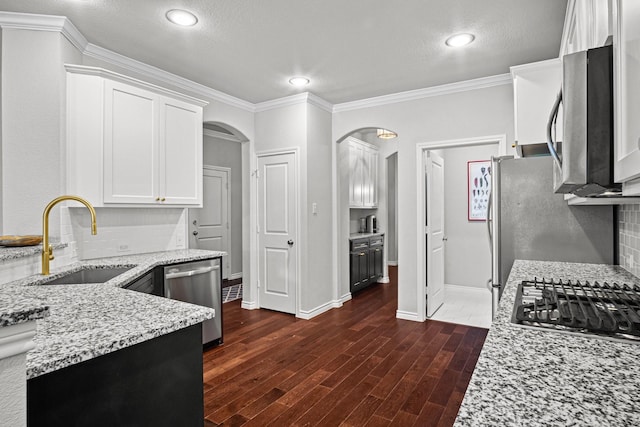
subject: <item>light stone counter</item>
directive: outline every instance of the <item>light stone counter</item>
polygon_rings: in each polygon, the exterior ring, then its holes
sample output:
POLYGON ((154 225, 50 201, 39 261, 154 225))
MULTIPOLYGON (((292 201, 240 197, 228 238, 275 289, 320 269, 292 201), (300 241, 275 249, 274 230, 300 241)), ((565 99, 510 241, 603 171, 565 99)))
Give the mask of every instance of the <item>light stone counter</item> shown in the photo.
MULTIPOLYGON (((42 253, 42 244, 37 245, 20 247, 0 247, 0 262, 10 260, 22 258, 42 253)), ((67 243, 51 242, 51 246, 55 249, 59 249, 67 247, 69 245, 67 243)))
POLYGON ((527 329, 513 325, 510 321, 518 282, 535 278, 539 278, 640 284, 640 280, 620 267, 592 264, 527 261, 518 260, 514 264, 501 300, 499 310, 489 332, 454 426, 640 426, 640 344, 616 342, 553 332, 527 329))
POLYGON ((106 258, 84 261, 53 270, 49 277, 35 275, 0 286, 0 327, 38 318, 34 349, 27 354, 27 379, 50 372, 199 323, 218 315, 213 309, 120 288, 159 265, 163 265, 215 258, 226 254, 222 252, 197 250, 178 250, 165 252, 106 258), (83 284, 49 285, 42 283, 83 268, 100 268, 132 265, 130 270, 102 284, 83 284))

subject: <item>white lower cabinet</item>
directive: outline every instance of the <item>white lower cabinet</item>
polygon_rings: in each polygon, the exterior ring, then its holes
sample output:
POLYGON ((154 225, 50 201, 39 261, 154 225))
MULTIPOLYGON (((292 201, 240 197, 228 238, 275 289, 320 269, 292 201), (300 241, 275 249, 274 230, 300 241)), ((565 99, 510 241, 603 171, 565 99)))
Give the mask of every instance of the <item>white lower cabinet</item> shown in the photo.
POLYGON ((349 147, 349 161, 350 169, 349 192, 349 208, 376 208, 378 203, 377 195, 378 165, 378 148, 371 144, 366 143, 350 136, 347 140, 349 147))
POLYGON ((206 103, 190 97, 98 68, 67 65, 67 113, 68 191, 87 198, 95 206, 202 206, 202 108, 206 103))

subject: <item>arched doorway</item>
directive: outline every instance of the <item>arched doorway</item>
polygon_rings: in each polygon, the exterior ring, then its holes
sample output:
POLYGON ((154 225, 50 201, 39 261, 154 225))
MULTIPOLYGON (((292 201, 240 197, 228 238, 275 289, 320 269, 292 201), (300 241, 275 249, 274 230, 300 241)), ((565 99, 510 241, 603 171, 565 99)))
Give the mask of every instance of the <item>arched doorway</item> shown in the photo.
POLYGON ((225 123, 212 121, 203 122, 203 209, 189 209, 188 228, 189 248, 226 251, 228 255, 223 259, 223 278, 238 285, 249 273, 248 250, 248 225, 244 220, 248 215, 249 206, 246 202, 249 198, 249 190, 243 181, 243 176, 249 169, 249 163, 245 145, 249 140, 241 131, 225 123))
POLYGON ((346 300, 351 296, 352 273, 350 266, 350 240, 358 237, 362 218, 372 215, 376 216, 379 233, 384 233, 385 243, 383 258, 383 272, 381 282, 388 282, 388 258, 389 238, 395 239, 392 244, 397 246, 397 234, 395 224, 397 208, 395 190, 390 191, 389 184, 397 185, 396 174, 397 170, 393 165, 397 151, 397 134, 382 127, 371 127, 356 128, 336 139, 336 162, 335 167, 336 175, 334 193, 336 197, 336 215, 334 263, 337 267, 337 284, 336 295, 339 299, 346 300), (356 145, 360 142, 374 150, 377 158, 375 185, 376 194, 374 203, 370 202, 356 207, 353 202, 353 183, 354 165, 353 160, 354 152, 350 147, 355 141, 356 145), (391 211, 393 220, 389 220, 391 211), (390 180, 389 171, 393 174, 390 180), (385 136, 393 138, 382 138, 385 136))

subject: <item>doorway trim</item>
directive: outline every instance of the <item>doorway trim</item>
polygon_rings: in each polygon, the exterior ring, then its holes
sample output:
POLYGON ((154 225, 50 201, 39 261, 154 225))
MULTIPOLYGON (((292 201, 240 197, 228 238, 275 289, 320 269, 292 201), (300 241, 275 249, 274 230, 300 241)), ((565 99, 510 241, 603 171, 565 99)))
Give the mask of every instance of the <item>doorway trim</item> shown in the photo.
MULTIPOLYGON (((296 225, 297 235, 297 242, 294 246, 296 253, 296 274, 295 278, 296 282, 295 287, 296 291, 295 312, 295 317, 300 317, 301 297, 300 287, 302 274, 301 267, 301 247, 304 241, 301 225, 300 207, 301 201, 300 186, 300 159, 298 147, 291 147, 278 149, 262 150, 255 153, 255 167, 252 173, 256 189, 253 202, 256 207, 254 220, 256 225, 255 229, 256 243, 256 277, 255 284, 259 279, 259 260, 260 256, 257 252, 259 245, 260 226, 259 222, 260 208, 258 198, 258 161, 260 157, 265 157, 283 154, 294 154, 294 176, 296 203, 294 217, 296 225)), ((255 300, 256 308, 261 308, 260 297, 260 293, 256 285, 255 300)))
MULTIPOLYGON (((233 256, 232 255, 231 230, 231 186, 232 188, 231 179, 231 173, 232 169, 228 167, 224 167, 211 165, 203 165, 203 175, 205 170, 211 170, 221 172, 225 172, 227 175, 227 235, 227 244, 225 250, 227 252, 228 256, 229 269, 232 263, 233 256)), ((242 276, 242 272, 233 274, 229 271, 228 274, 228 279, 231 280, 243 277, 242 276)), ((191 222, 191 218, 189 218, 189 222, 191 222)))
POLYGON ((423 322, 428 319, 426 315, 426 288, 425 284, 426 278, 426 238, 424 232, 424 225, 426 220, 425 203, 425 188, 423 175, 425 166, 424 159, 424 151, 470 146, 496 144, 498 144, 498 155, 506 155, 506 134, 494 135, 451 140, 436 141, 420 143, 416 144, 416 186, 418 198, 416 220, 416 231, 418 236, 416 249, 417 259, 417 281, 416 286, 417 312, 414 318, 413 313, 397 312, 397 318, 423 322))

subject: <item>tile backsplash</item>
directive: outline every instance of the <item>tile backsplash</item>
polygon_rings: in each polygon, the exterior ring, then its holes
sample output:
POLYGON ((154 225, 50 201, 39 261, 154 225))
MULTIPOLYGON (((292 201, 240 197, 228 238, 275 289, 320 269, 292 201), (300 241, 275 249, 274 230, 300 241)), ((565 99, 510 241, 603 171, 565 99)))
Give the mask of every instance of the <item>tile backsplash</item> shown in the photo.
POLYGON ((633 205, 622 205, 618 207, 619 219, 619 245, 620 265, 628 271, 640 278, 640 203, 633 205))
POLYGON ((186 234, 187 210, 178 208, 169 209, 135 208, 96 208, 98 235, 91 235, 90 228, 90 217, 84 208, 68 207, 68 223, 63 216, 61 228, 62 241, 76 241, 77 258, 81 260, 124 255, 186 248, 185 238, 186 234))

